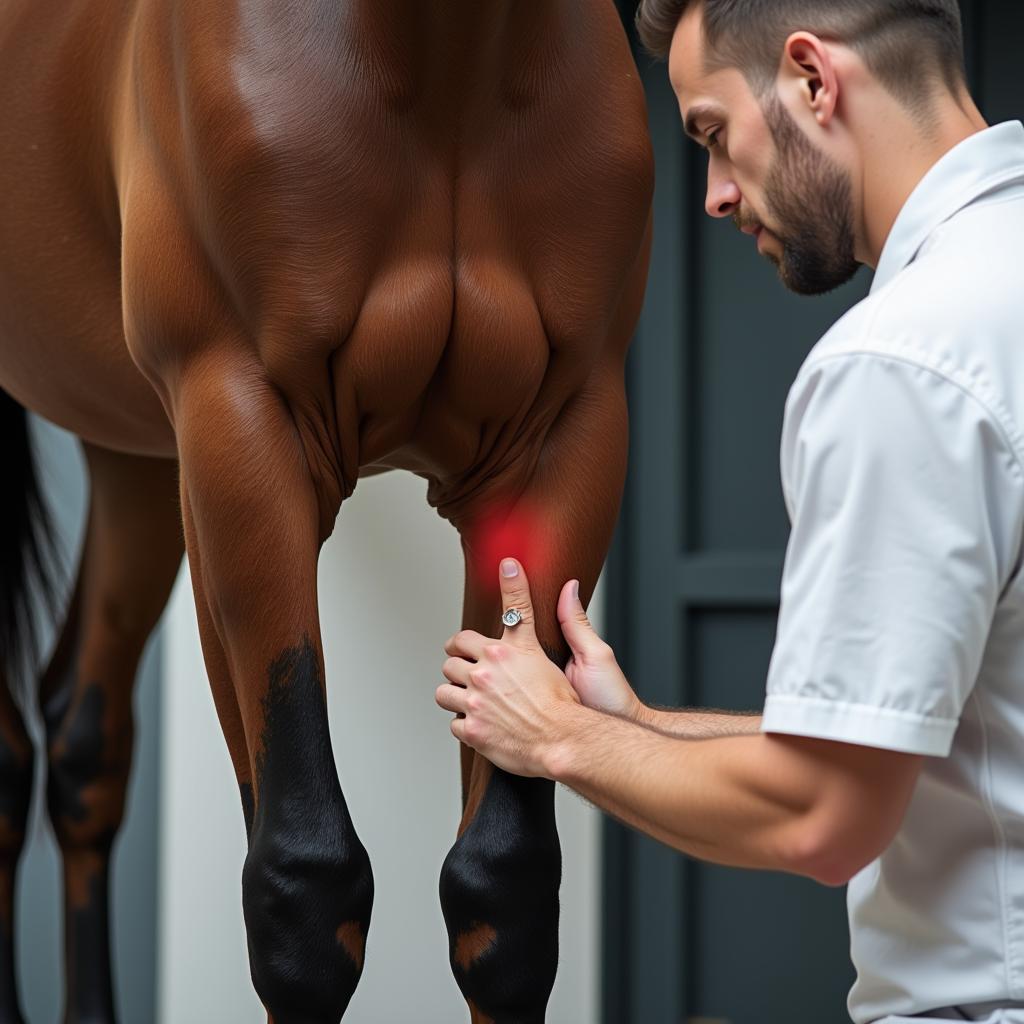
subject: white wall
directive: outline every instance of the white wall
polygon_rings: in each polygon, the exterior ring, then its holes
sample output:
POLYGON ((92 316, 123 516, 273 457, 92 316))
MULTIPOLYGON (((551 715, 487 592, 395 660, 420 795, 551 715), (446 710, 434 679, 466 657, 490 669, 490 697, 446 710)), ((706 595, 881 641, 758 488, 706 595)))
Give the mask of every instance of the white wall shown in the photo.
MULTIPOLYGON (((376 894, 363 977, 346 1017, 346 1024, 448 1024, 469 1018, 447 964, 446 936, 437 895, 438 873, 459 821, 458 751, 448 729, 448 715, 434 705, 445 639, 460 627, 463 568, 457 533, 425 503, 425 482, 409 474, 391 473, 361 481, 344 508, 320 564, 320 596, 333 742, 343 788, 357 828, 373 863, 376 894)), ((262 1011, 249 983, 240 902, 240 870, 244 852, 244 832, 237 793, 203 670, 187 570, 182 570, 169 611, 165 636, 159 966, 160 1024, 254 1024, 262 1011)), ((568 791, 559 790, 557 805, 563 855, 561 964, 548 1018, 591 1024, 597 1021, 599 892, 598 814, 568 791)), ((601 585, 590 608, 595 625, 601 630, 601 585)))

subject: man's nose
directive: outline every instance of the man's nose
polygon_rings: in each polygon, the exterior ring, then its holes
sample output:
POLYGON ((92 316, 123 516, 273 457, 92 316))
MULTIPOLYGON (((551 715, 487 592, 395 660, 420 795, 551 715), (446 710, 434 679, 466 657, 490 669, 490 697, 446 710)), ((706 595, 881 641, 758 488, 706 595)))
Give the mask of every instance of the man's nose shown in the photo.
POLYGON ((732 216, 739 207, 741 200, 741 194, 738 186, 730 177, 709 172, 706 202, 706 211, 710 217, 721 218, 732 216))

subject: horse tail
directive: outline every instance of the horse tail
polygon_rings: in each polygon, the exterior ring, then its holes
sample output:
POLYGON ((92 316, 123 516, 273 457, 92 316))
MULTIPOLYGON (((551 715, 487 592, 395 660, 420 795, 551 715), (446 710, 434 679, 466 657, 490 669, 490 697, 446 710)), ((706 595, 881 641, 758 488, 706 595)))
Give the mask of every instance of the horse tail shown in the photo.
POLYGON ((38 655, 38 633, 34 611, 33 590, 37 590, 47 609, 52 611, 56 605, 54 571, 57 553, 54 529, 41 492, 30 441, 28 415, 21 405, 0 388, 0 472, 4 476, 3 498, 0 502, 0 676, 6 677, 8 689, 17 696, 15 679, 27 678, 28 659, 38 655))

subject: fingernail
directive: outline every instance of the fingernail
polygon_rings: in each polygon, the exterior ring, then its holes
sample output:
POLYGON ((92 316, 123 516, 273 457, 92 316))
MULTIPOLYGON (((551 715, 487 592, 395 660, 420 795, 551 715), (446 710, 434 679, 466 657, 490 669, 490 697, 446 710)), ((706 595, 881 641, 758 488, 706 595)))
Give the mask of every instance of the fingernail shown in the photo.
POLYGON ((504 577, 508 578, 515 577, 518 573, 518 565, 514 560, 506 559, 501 562, 501 572, 504 577))
POLYGON ((579 581, 575 580, 573 583, 572 594, 573 592, 573 598, 577 600, 579 599, 579 581))

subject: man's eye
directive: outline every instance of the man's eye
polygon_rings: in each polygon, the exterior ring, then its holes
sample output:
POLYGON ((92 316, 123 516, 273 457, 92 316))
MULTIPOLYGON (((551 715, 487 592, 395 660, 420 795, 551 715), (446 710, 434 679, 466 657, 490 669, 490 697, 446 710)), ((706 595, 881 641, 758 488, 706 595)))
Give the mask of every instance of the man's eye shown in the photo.
POLYGON ((713 148, 718 145, 718 136, 721 129, 717 129, 707 134, 707 145, 709 149, 713 148))

